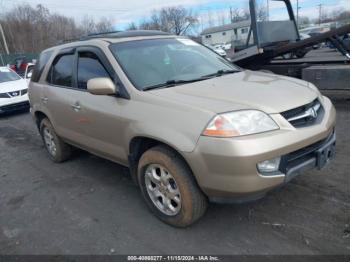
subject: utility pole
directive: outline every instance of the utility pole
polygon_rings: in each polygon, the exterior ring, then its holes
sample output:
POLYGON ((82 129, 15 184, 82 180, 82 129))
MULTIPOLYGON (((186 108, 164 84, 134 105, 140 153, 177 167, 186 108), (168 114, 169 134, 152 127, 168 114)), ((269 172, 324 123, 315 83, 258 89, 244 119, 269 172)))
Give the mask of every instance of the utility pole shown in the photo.
POLYGON ((0 25, 0 31, 4 45, 5 50, 7 55, 9 55, 9 51, 7 43, 3 29, 1 23, 0 25))
POLYGON ((301 7, 299 5, 299 0, 297 0, 297 9, 296 7, 297 11, 297 26, 299 29, 299 23, 300 11, 301 7))
POLYGON ((267 15, 267 21, 269 21, 270 12, 269 7, 269 0, 267 0, 267 5, 266 3, 267 7, 266 17, 267 15))
POLYGON ((297 26, 299 29, 299 0, 297 0, 297 26))
POLYGON ((0 57, 2 66, 5 66, 5 64, 1 53, 0 52, 0 57))
POLYGON ((319 9, 319 25, 321 25, 322 21, 322 10, 323 4, 320 4, 318 5, 319 9))

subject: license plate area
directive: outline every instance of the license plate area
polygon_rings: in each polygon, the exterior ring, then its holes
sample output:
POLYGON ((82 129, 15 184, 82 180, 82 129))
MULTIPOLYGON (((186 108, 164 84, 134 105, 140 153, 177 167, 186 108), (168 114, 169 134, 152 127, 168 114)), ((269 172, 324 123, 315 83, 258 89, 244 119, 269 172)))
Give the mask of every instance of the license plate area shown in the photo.
POLYGON ((320 169, 324 168, 335 156, 336 152, 336 143, 335 138, 334 138, 321 148, 316 151, 317 161, 317 168, 320 169))

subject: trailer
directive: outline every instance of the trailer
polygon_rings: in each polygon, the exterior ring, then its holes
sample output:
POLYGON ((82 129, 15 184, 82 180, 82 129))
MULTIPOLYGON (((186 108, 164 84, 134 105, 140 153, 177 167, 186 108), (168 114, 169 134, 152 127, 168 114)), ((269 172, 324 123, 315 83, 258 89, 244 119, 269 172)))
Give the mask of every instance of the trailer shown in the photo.
POLYGON ((288 14, 288 20, 280 21, 271 21, 268 19, 261 20, 257 15, 257 7, 256 0, 249 0, 251 19, 251 25, 246 44, 227 58, 232 62, 246 69, 265 71, 298 78, 314 83, 320 90, 345 90, 350 92, 350 47, 348 39, 348 35, 350 32, 350 24, 329 31, 306 39, 301 39, 292 6, 290 0, 269 0, 284 4, 288 14), (312 47, 322 43, 330 43, 335 47, 337 51, 332 50, 328 48, 323 48, 316 51, 312 47))

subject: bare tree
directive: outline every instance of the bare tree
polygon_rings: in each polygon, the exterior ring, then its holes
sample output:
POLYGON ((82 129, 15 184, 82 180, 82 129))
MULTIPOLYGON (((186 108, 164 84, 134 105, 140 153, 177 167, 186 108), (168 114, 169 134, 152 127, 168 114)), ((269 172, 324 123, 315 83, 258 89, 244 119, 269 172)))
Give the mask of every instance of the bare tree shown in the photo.
POLYGON ((127 26, 127 30, 137 30, 138 29, 137 25, 133 22, 129 23, 129 25, 127 26))
POLYGON ((178 35, 182 35, 188 33, 189 30, 193 28, 198 22, 197 16, 193 15, 191 10, 186 9, 180 5, 176 7, 168 7, 153 11, 151 16, 148 20, 144 19, 140 24, 140 29, 151 30, 160 30, 178 35))
POLYGON ((299 24, 301 27, 305 27, 311 24, 311 22, 309 18, 309 17, 304 16, 300 16, 299 19, 299 24))
POLYGON ((350 11, 348 10, 340 9, 336 9, 332 11, 330 15, 329 13, 329 18, 333 21, 339 21, 346 20, 350 19, 350 11))
POLYGON ((175 34, 178 35, 186 34, 194 25, 198 23, 198 20, 196 16, 192 15, 192 11, 181 6, 176 6, 178 7, 170 7, 162 8, 159 15, 161 24, 161 29, 175 34))
POLYGON ((215 23, 213 19, 212 12, 212 11, 208 9, 207 12, 207 20, 209 27, 211 27, 215 26, 215 23))
POLYGON ((110 32, 114 31, 114 24, 113 19, 104 18, 106 17, 101 18, 97 23, 92 16, 86 15, 85 15, 82 20, 80 24, 80 27, 84 35, 85 34, 86 35, 95 33, 99 33, 110 32))
POLYGON ((241 21, 243 20, 243 16, 242 18, 241 12, 242 10, 238 8, 230 8, 230 13, 231 23, 235 23, 236 22, 241 21))
POLYGON ((250 13, 248 8, 244 9, 236 8, 230 8, 230 17, 231 23, 239 22, 241 21, 245 21, 250 19, 250 13))
POLYGON ((108 19, 104 17, 103 17, 96 23, 95 27, 95 31, 98 33, 106 32, 110 32, 114 31, 114 21, 112 19, 108 19))
POLYGON ((151 15, 149 19, 143 19, 143 20, 140 24, 140 29, 147 30, 157 30, 168 31, 168 30, 165 25, 166 23, 165 21, 161 21, 162 18, 161 17, 158 10, 153 10, 151 15))
POLYGON ((218 10, 217 12, 217 16, 218 24, 220 25, 224 25, 226 24, 226 20, 227 14, 225 14, 225 12, 218 10))
POLYGON ((73 39, 79 37, 84 33, 82 29, 76 25, 74 19, 60 15, 55 13, 51 14, 48 9, 41 5, 35 7, 25 4, 16 7, 4 14, 1 22, 3 26, 6 37, 9 47, 11 53, 28 52, 36 53, 41 51, 46 48, 68 39, 73 39))
POLYGON ((96 31, 96 25, 93 17, 88 15, 85 15, 81 21, 80 26, 82 29, 84 34, 88 34, 95 33, 96 31))
POLYGON ((339 15, 334 18, 339 21, 343 20, 347 20, 350 19, 350 11, 348 10, 344 10, 346 11, 342 11, 339 15))
POLYGON ((258 5, 257 8, 256 12, 256 16, 258 21, 266 21, 268 18, 268 13, 267 8, 266 6, 258 5))
POLYGON ((243 21, 248 20, 252 19, 251 18, 251 16, 249 8, 245 8, 247 9, 244 9, 242 15, 243 21))
POLYGON ((349 22, 346 20, 350 20, 350 10, 345 10, 341 8, 337 9, 336 9, 330 12, 321 8, 320 17, 316 19, 314 19, 310 20, 314 23, 321 23, 338 22, 342 22, 346 24, 349 22))

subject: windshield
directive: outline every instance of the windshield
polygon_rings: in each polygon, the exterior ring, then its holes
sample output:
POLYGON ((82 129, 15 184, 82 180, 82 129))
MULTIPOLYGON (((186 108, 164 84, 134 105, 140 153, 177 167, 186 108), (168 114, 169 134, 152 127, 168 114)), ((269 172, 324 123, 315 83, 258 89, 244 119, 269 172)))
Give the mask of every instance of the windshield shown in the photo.
POLYGON ((136 88, 140 90, 148 89, 153 86, 158 86, 165 83, 186 81, 205 80, 205 76, 212 75, 214 77, 217 72, 234 71, 238 71, 240 69, 233 65, 228 61, 207 48, 189 39, 179 38, 174 38, 170 39, 158 39, 134 41, 112 44, 111 49, 122 68, 136 88))
POLYGON ((9 69, 7 68, 0 68, 0 83, 11 81, 13 81, 21 79, 18 75, 9 69))

